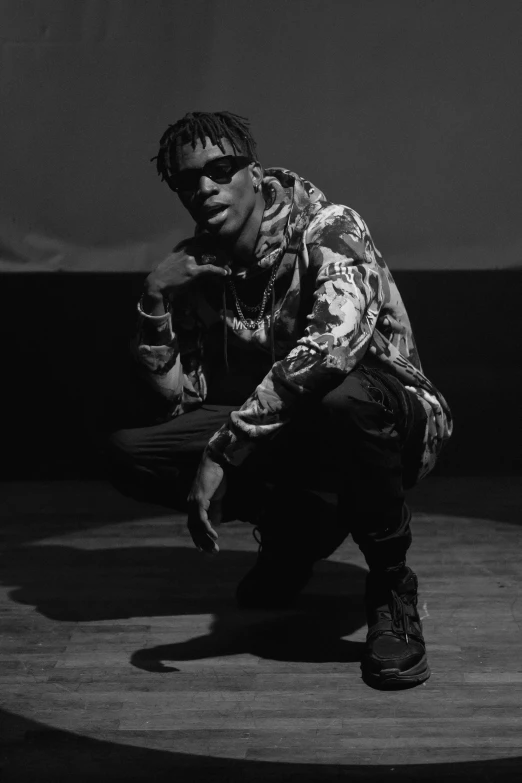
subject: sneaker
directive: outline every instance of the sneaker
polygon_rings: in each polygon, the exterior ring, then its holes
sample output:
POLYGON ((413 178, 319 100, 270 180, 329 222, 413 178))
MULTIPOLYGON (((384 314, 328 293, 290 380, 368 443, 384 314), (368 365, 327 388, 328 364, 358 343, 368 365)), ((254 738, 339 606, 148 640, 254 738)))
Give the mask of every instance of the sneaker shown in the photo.
POLYGON ((246 575, 237 586, 236 595, 238 606, 243 609, 276 609, 283 608, 291 604, 310 580, 313 574, 313 563, 296 561, 295 557, 291 553, 277 552, 272 548, 263 548, 260 529, 256 527, 253 532, 254 537, 259 545, 258 557, 255 565, 246 575))
POLYGON ((367 578, 365 602, 368 627, 368 632, 361 666, 363 679, 367 684, 380 689, 396 689, 413 687, 427 680, 430 675, 420 617, 417 610, 418 592, 418 580, 413 571, 407 566, 383 571, 370 571, 367 578))

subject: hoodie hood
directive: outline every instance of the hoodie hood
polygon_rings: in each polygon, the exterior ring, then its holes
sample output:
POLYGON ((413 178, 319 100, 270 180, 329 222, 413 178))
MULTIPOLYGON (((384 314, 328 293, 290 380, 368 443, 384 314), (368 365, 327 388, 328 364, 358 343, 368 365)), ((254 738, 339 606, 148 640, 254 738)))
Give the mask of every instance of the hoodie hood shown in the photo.
POLYGON ((289 244, 299 216, 309 204, 325 200, 325 195, 309 181, 302 178, 292 171, 282 168, 274 167, 265 170, 265 175, 262 181, 262 190, 266 203, 266 207, 261 224, 254 251, 256 261, 255 266, 261 269, 269 268, 289 244))

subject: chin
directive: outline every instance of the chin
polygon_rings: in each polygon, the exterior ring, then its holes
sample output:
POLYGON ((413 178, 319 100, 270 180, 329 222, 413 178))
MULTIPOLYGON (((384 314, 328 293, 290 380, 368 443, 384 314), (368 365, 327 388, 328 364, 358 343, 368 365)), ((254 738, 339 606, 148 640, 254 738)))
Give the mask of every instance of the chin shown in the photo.
POLYGON ((229 240, 233 239, 238 236, 239 232, 238 232, 236 227, 228 225, 226 221, 224 223, 218 226, 209 226, 207 230, 213 235, 221 238, 229 240))

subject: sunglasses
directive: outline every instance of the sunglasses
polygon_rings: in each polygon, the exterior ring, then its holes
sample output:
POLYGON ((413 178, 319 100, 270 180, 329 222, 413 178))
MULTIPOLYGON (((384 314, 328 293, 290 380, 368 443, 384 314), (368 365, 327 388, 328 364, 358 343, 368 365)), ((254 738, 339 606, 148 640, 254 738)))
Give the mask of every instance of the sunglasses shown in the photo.
POLYGON ((189 169, 170 175, 167 181, 169 186, 174 192, 185 191, 194 191, 198 188, 201 177, 204 176, 209 178, 214 182, 218 184, 226 184, 230 182, 235 174, 252 162, 251 158, 243 156, 227 155, 207 162, 202 168, 193 169, 189 169))

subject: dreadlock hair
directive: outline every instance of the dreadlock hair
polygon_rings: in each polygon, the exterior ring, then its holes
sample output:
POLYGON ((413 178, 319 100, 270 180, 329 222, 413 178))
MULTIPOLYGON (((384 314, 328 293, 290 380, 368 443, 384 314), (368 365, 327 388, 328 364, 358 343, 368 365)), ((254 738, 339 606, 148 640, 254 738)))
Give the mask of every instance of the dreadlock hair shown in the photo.
POLYGON ((157 156, 151 159, 156 162, 157 171, 163 181, 171 175, 171 162, 176 145, 190 143, 194 149, 199 139, 205 148, 207 137, 212 144, 218 146, 225 156, 226 151, 222 140, 228 141, 236 153, 243 153, 255 160, 257 155, 255 142, 249 131, 249 123, 247 119, 227 111, 220 112, 198 112, 188 113, 173 125, 169 125, 160 140, 160 148, 157 156))

